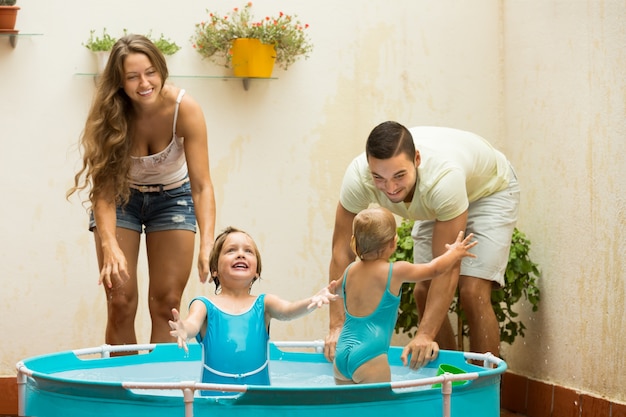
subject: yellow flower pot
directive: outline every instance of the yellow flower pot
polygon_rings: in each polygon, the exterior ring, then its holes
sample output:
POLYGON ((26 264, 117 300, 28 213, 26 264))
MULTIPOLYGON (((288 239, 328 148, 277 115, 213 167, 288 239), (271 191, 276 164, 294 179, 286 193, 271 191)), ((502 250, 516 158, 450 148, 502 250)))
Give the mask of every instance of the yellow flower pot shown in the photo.
POLYGON ((265 44, 261 43, 259 39, 253 38, 241 38, 233 40, 231 50, 231 62, 235 76, 249 78, 267 78, 271 77, 276 57, 276 52, 273 45, 265 44))

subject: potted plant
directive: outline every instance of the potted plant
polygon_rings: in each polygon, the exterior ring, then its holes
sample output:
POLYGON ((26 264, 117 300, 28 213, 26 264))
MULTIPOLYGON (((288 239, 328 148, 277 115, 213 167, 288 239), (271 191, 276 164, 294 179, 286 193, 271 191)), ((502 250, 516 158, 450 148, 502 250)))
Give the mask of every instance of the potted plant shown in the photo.
MULTIPOLYGON (((537 311, 540 298, 540 290, 537 286, 537 280, 541 275, 537 265, 531 259, 529 255, 531 242, 527 238, 524 233, 515 228, 513 233, 508 263, 505 272, 505 286, 492 291, 491 302, 500 326, 500 340, 511 345, 518 335, 524 337, 526 328, 522 320, 515 320, 518 315, 512 308, 522 297, 531 304, 533 312, 537 311)), ((418 320, 413 293, 414 284, 404 284, 402 289, 399 313, 395 328, 396 333, 407 333, 411 338, 418 325, 418 320)), ((398 227, 398 242, 396 250, 390 260, 395 261, 399 260, 413 262, 413 241, 410 233, 414 222, 404 219, 398 227)), ((468 335, 468 329, 457 295, 451 304, 450 311, 457 314, 459 324, 457 333, 459 349, 463 349, 463 338, 468 335)))
POLYGON ((15 33, 19 32, 15 29, 16 18, 17 20, 17 14, 21 7, 16 6, 16 0, 0 0, 0 33, 15 33))
POLYGON ((95 30, 91 30, 89 38, 83 45, 88 49, 93 52, 106 52, 111 50, 117 39, 113 37, 108 33, 106 28, 103 28, 101 37, 95 34, 95 30))
POLYGON ((95 30, 91 30, 88 40, 83 45, 88 49, 94 53, 97 63, 98 73, 102 72, 106 66, 111 50, 117 39, 113 37, 107 32, 106 28, 103 28, 101 37, 95 34, 95 30))
POLYGON ((152 33, 151 31, 145 36, 150 39, 161 52, 166 56, 170 56, 174 54, 182 48, 169 38, 166 38, 162 32, 158 38, 152 38, 152 33))
MULTIPOLYGON (((99 72, 103 71, 106 65, 111 50, 114 44, 117 42, 118 38, 112 36, 107 32, 106 28, 103 28, 101 36, 95 35, 95 30, 91 30, 89 39, 83 45, 95 54, 97 59, 99 72)), ((182 48, 173 41, 162 34, 157 38, 152 37, 152 31, 149 31, 145 36, 151 40, 164 55, 170 56, 182 48)), ((125 36, 128 32, 125 28, 123 32, 125 36)))
MULTIPOLYGON (((207 10, 209 19, 195 25, 195 31, 191 39, 194 49, 204 58, 209 58, 213 63, 237 70, 239 65, 244 67, 256 58, 250 54, 240 60, 234 55, 237 51, 242 40, 247 39, 254 40, 248 42, 264 45, 270 49, 277 65, 286 70, 297 60, 302 57, 307 59, 313 47, 305 31, 310 25, 300 23, 296 15, 287 15, 280 11, 277 17, 268 17, 258 20, 254 19, 251 12, 252 3, 248 2, 243 8, 235 8, 225 15, 221 15, 207 10)), ((269 72, 267 76, 271 76, 271 66, 269 72)))

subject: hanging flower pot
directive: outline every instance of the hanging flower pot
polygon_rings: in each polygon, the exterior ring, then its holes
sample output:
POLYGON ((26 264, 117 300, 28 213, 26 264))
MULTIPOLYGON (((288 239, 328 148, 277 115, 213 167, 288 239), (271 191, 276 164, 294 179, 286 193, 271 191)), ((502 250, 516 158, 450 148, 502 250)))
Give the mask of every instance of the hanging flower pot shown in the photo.
POLYGON ((262 43, 259 39, 253 38, 240 38, 232 40, 231 55, 231 63, 233 70, 235 76, 249 78, 271 78, 276 57, 276 51, 273 45, 262 43))
POLYGON ((94 53, 96 60, 97 66, 97 70, 98 74, 102 73, 106 67, 111 51, 96 51, 94 53))
MULTIPOLYGON (((296 15, 291 15, 280 12, 277 16, 267 17, 259 20, 255 19, 252 13, 252 2, 248 2, 242 7, 234 7, 229 13, 214 12, 207 10, 208 17, 199 23, 195 24, 195 30, 191 40, 194 49, 204 58, 208 58, 214 63, 232 69, 235 65, 232 54, 239 48, 233 44, 245 38, 257 39, 262 43, 274 46, 274 61, 281 69, 286 70, 296 61, 300 58, 307 58, 312 50, 313 46, 306 32, 309 26, 300 22, 296 15)), ((249 56, 248 60, 244 59, 237 63, 237 74, 246 67, 245 63, 258 58, 249 56)), ((272 75, 266 69, 264 77, 272 75)), ((254 68, 259 64, 253 64, 254 68)))
MULTIPOLYGON (((92 51, 95 57, 97 65, 97 72, 101 74, 104 70, 108 61, 112 48, 118 40, 118 38, 110 35, 105 27, 100 35, 96 34, 95 30, 90 30, 90 35, 87 41, 82 44, 91 51, 92 51)), ((149 31, 145 36, 167 57, 174 54, 181 49, 176 43, 162 34, 157 38, 152 36, 152 31, 149 31)), ((127 30, 124 29, 124 36, 128 35, 127 30)))
POLYGON ((16 33, 15 27, 17 16, 18 10, 20 10, 20 7, 12 5, 0 5, 0 33, 16 33))

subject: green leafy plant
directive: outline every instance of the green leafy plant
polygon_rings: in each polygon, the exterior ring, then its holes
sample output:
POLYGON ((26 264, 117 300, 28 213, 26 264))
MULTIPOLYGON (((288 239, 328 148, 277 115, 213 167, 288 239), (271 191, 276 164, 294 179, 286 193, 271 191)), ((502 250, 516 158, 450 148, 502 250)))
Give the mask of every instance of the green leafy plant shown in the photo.
MULTIPOLYGON (((412 338, 414 334, 413 329, 416 329, 418 324, 417 310, 413 294, 415 283, 406 283, 402 285, 398 317, 396 321, 395 329, 396 333, 406 333, 412 338)), ((396 252, 390 257, 390 261, 400 261, 413 262, 413 247, 414 243, 411 234, 413 223, 414 222, 404 219, 398 227, 397 232, 398 238, 396 252)))
MULTIPOLYGON (((505 272, 505 286, 492 291, 491 302, 500 326, 500 340, 511 345, 517 336, 524 337, 526 328, 523 322, 517 319, 518 313, 513 310, 513 306, 523 298, 531 304, 533 313, 537 311, 540 299, 540 290, 537 286, 537 281, 541 275, 537 265, 530 259, 530 242, 524 233, 515 228, 513 234, 508 263, 505 272)), ((417 311, 413 295, 414 284, 404 284, 402 289, 399 313, 395 329, 396 333, 406 333, 412 338, 418 325, 417 311)), ((398 242, 396 251, 389 260, 393 261, 401 260, 413 263, 413 241, 411 237, 413 222, 405 219, 398 227, 398 242)), ((456 313, 459 319, 460 340, 468 334, 468 328, 457 295, 450 306, 450 311, 456 313)))
POLYGON ((224 16, 207 10, 209 19, 195 25, 195 31, 191 39, 194 48, 199 54, 217 64, 231 68, 231 57, 230 52, 232 41, 239 38, 258 38, 262 43, 274 45, 276 52, 276 63, 285 70, 300 57, 308 58, 313 47, 305 31, 309 26, 300 22, 295 15, 287 15, 280 11, 278 17, 267 17, 255 21, 251 13, 252 3, 248 2, 243 8, 234 8, 224 16))
MULTIPOLYGON (((85 47, 93 52, 106 51, 110 51, 115 43, 117 42, 118 38, 110 35, 104 27, 101 36, 96 35, 95 30, 91 30, 89 39, 83 44, 85 47)), ((145 35, 145 36, 151 40, 164 55, 172 55, 180 50, 182 48, 169 38, 166 38, 163 33, 157 38, 152 37, 152 30, 145 35)), ((125 28, 123 34, 127 36, 128 32, 125 28)))
POLYGON ((90 30, 90 35, 87 41, 83 45, 88 49, 93 52, 110 51, 117 40, 118 39, 113 37, 107 32, 106 28, 103 28, 101 36, 96 35, 94 30, 90 30))
POLYGON ((16 0, 0 0, 0 6, 14 6, 16 4, 16 0))
POLYGON ((152 38, 152 33, 151 31, 146 35, 164 55, 169 56, 173 55, 182 48, 169 38, 166 38, 162 32, 158 38, 152 38))

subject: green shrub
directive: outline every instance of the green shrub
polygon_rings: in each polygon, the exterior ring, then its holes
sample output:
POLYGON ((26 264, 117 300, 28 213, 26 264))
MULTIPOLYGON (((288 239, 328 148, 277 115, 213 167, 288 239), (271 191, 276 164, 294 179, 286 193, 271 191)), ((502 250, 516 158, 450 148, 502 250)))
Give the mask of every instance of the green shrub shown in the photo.
MULTIPOLYGON (((537 286, 537 280, 541 275, 537 265, 531 259, 529 255, 531 243, 522 232, 515 228, 512 238, 512 242, 507 267, 505 273, 505 286, 492 291, 491 300, 500 328, 500 340, 511 345, 518 335, 524 337, 526 328, 523 322, 517 318, 519 314, 513 310, 513 306, 522 298, 531 304, 533 313, 537 311, 540 298, 540 290, 537 286)), ((403 284, 398 318, 395 329, 396 333, 407 333, 409 337, 413 337, 418 326, 417 311, 413 295, 414 284, 403 284)), ((396 251, 389 260, 393 261, 404 261, 413 262, 413 241, 411 237, 413 222, 405 219, 398 227, 398 242, 396 251)), ((460 322, 461 336, 468 336, 468 329, 464 314, 456 295, 450 307, 450 311, 456 313, 460 322)))

